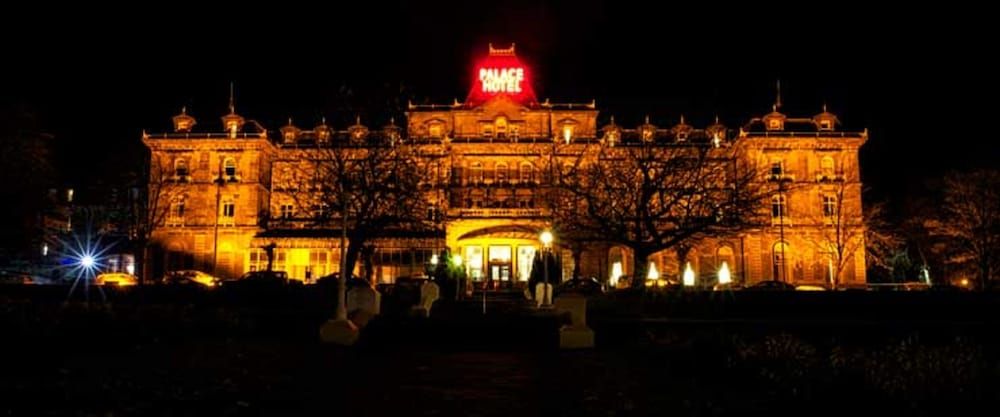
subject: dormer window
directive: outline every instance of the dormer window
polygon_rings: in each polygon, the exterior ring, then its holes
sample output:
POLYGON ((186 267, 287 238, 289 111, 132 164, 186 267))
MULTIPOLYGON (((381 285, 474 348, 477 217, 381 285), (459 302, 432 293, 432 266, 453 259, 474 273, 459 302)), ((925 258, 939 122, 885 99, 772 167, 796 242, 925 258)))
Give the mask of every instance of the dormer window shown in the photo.
POLYGON ((439 123, 433 123, 435 124, 431 124, 428 128, 428 135, 431 137, 438 138, 442 136, 442 125, 439 123))
POLYGON ((823 131, 827 131, 832 130, 832 122, 829 120, 821 120, 819 129, 823 131))
POLYGON ((502 139, 507 136, 508 126, 507 119, 501 116, 496 118, 495 123, 496 135, 498 139, 502 139))
POLYGON ((483 128, 482 133, 483 137, 488 139, 492 139, 493 135, 493 126, 491 125, 484 125, 483 128))
POLYGON ((770 119, 767 126, 769 131, 770 130, 781 130, 782 128, 782 121, 779 119, 770 119))
POLYGON ((519 129, 517 125, 512 125, 510 128, 510 136, 513 141, 517 141, 519 138, 519 129))
POLYGON ((574 125, 564 125, 562 129, 562 135, 563 141, 567 144, 571 143, 574 133, 574 125))

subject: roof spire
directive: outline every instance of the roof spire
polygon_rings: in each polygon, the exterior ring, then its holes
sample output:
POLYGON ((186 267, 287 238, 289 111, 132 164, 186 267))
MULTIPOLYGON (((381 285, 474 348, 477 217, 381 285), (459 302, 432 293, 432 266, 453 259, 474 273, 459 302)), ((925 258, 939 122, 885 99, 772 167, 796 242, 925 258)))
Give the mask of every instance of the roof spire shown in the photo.
POLYGON ((229 105, 230 113, 235 113, 234 94, 234 82, 230 81, 230 86, 229 105))
POLYGON ((777 79, 776 84, 776 100, 774 106, 775 111, 777 111, 777 109, 781 107, 782 103, 781 102, 781 86, 780 79, 777 79))

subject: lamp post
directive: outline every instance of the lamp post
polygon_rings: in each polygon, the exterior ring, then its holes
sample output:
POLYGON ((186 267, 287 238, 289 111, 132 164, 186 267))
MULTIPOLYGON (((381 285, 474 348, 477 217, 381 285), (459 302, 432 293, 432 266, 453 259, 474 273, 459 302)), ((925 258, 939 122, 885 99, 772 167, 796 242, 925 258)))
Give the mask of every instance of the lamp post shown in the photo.
POLYGON ((548 308, 550 299, 549 288, 549 282, 548 259, 550 255, 551 247, 554 237, 550 230, 544 230, 540 235, 540 240, 543 245, 543 258, 544 284, 543 299, 541 305, 548 308))

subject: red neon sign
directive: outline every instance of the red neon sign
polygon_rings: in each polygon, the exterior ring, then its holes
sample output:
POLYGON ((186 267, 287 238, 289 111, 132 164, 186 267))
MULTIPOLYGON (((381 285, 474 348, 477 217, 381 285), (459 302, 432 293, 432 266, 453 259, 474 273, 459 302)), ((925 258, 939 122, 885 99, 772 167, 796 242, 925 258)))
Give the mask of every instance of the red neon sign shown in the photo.
POLYGON ((472 87, 466 102, 466 106, 476 106, 498 96, 505 96, 524 106, 530 106, 536 103, 535 95, 530 83, 530 70, 515 56, 513 46, 508 49, 494 49, 491 44, 489 55, 481 60, 475 68, 472 87))

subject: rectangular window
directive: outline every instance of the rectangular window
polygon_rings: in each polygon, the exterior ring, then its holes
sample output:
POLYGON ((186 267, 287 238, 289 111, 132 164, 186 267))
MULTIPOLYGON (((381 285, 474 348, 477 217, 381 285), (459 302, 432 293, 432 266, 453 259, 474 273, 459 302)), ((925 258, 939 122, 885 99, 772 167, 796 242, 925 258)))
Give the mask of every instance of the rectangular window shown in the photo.
POLYGON ((774 161, 773 160, 771 164, 771 168, 770 172, 773 177, 779 177, 783 175, 783 165, 782 161, 778 160, 774 161))
POLYGON ((280 214, 281 218, 287 220, 292 218, 294 214, 294 208, 292 204, 282 204, 280 207, 280 214))
POLYGON ((827 195, 822 197, 822 208, 824 217, 829 218, 834 217, 836 212, 836 197, 827 195))

